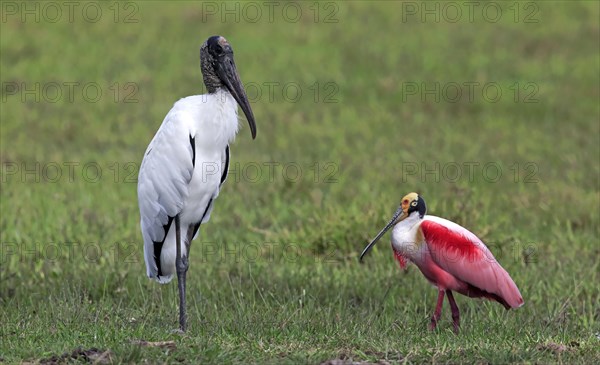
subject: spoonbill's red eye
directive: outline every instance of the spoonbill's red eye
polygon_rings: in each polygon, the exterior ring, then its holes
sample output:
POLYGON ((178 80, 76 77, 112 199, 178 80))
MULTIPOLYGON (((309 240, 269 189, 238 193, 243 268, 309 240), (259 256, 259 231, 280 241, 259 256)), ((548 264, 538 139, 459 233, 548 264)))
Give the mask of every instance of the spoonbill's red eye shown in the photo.
POLYGON ((402 203, 404 204, 408 204, 409 203, 408 199, 404 199, 402 203))

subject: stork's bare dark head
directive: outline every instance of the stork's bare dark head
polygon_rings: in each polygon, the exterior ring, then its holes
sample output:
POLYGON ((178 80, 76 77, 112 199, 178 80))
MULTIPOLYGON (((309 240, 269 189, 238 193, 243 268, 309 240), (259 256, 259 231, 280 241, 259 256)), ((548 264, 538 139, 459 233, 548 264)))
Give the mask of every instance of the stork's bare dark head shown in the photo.
POLYGON ((209 93, 214 93, 220 88, 224 87, 230 92, 241 108, 244 113, 249 124, 253 139, 256 137, 256 127, 254 117, 245 91, 234 61, 232 48, 225 38, 221 36, 212 36, 205 41, 201 47, 200 52, 201 69, 205 85, 209 93))

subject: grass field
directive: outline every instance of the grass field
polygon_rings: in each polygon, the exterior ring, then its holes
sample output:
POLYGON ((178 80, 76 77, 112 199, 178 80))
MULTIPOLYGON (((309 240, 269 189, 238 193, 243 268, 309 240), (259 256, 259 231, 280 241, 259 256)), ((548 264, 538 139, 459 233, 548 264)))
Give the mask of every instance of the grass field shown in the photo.
POLYGON ((472 8, 463 2, 236 3, 155 2, 129 3, 2 2, 0 56, 1 75, 0 363, 59 361, 82 349, 89 352, 71 361, 105 363, 318 363, 337 359, 346 363, 600 363, 600 193, 600 37, 598 1, 484 2, 472 8), (177 326, 176 284, 160 286, 145 277, 136 188, 137 170, 145 149, 172 104, 183 96, 204 93, 198 58, 200 43, 215 33, 230 40, 257 119, 258 137, 252 142, 245 120, 233 146, 231 171, 211 218, 192 247, 188 289, 189 331, 183 336, 169 332, 177 326), (508 313, 499 304, 456 296, 462 312, 462 332, 455 336, 447 302, 437 331, 426 330, 438 294, 413 265, 404 273, 393 260, 387 235, 361 266, 356 259, 364 246, 389 219, 403 195, 416 190, 426 199, 430 214, 448 218, 470 229, 484 240, 521 289, 526 306, 508 313), (134 341, 174 341, 162 346, 143 346, 134 341))

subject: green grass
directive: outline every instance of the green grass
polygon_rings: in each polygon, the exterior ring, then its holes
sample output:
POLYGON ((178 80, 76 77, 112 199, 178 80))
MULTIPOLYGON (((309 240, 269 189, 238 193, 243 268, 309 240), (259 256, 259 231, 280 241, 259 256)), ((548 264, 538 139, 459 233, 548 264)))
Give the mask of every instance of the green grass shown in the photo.
POLYGON ((0 45, 1 93, 0 363, 43 360, 78 348, 110 350, 113 363, 318 363, 331 359, 420 363, 600 363, 599 217, 600 213, 599 6, 597 2, 559 2, 521 3, 518 23, 505 2, 501 21, 489 23, 476 10, 474 22, 420 21, 418 16, 403 18, 407 10, 402 3, 355 2, 320 4, 317 22, 313 3, 302 4, 303 17, 295 24, 285 20, 277 7, 270 23, 264 6, 262 20, 250 24, 251 9, 235 23, 202 13, 202 4, 149 2, 121 10, 115 24, 111 3, 102 5, 103 15, 97 23, 86 22, 77 6, 73 22, 23 19, 3 8, 0 45), (262 85, 262 97, 253 100, 259 135, 253 142, 245 122, 232 149, 233 171, 200 238, 193 242, 189 275, 189 331, 184 337, 169 333, 177 324, 176 284, 160 286, 145 278, 135 179, 144 150, 172 104, 180 97, 203 93, 197 47, 213 33, 226 36, 236 50, 236 60, 243 82, 262 85), (427 201, 430 214, 446 217, 470 229, 484 240, 521 289, 526 306, 508 313, 496 303, 457 297, 462 313, 462 333, 454 336, 447 302, 438 331, 426 330, 437 294, 413 265, 403 273, 392 259, 387 236, 361 266, 357 255, 391 215, 404 193, 419 191, 427 201), (402 94, 406 83, 496 83, 504 93, 497 103, 488 102, 477 88, 472 103, 465 96, 458 102, 402 94), (65 94, 55 103, 18 92, 14 95, 7 83, 43 88, 50 83, 97 83, 104 93, 97 102, 87 102, 78 87, 71 102, 65 94), (272 100, 268 98, 267 82, 299 85, 303 95, 294 103, 277 88, 272 100), (137 339, 149 341, 175 340, 176 349, 141 347, 130 342, 137 339), (410 168, 434 170, 437 162, 444 176, 408 174, 410 168), (122 22, 133 8, 138 23, 122 22), (454 180, 453 163, 463 166, 462 175, 454 180), (533 9, 538 23, 522 22, 533 9), (521 90, 515 103, 512 85, 518 82, 521 90), (266 162, 279 163, 269 177, 266 162), (261 165, 262 175, 255 179, 253 164, 261 165), (323 21, 335 9, 335 24, 323 21), (118 81, 118 103, 110 87, 118 81), (137 102, 123 103, 130 91, 137 102), (474 166, 472 179, 463 164, 474 166), (537 102, 524 102, 531 91, 537 102), (296 178, 295 165, 303 170, 296 178))

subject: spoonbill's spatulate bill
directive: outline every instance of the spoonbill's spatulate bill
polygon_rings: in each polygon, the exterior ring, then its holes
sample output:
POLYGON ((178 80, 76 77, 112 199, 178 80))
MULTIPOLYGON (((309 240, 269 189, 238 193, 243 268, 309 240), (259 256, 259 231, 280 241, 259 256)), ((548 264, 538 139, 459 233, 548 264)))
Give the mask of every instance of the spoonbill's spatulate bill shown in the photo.
MULTIPOLYGON (((230 156, 229 145, 238 131, 238 104, 244 113, 249 124, 252 137, 256 136, 255 120, 247 97, 234 62, 232 48, 225 38, 212 35, 200 48, 201 71, 208 94, 191 96, 178 100, 169 112, 146 150, 140 169, 138 180, 138 196, 141 219, 141 228, 144 241, 144 254, 148 276, 163 284, 169 282, 177 273, 180 305, 180 331, 186 331, 186 275, 191 241, 197 237, 201 224, 208 222, 214 203, 227 176, 230 156)), ((172 72, 177 70, 162 70, 162 72, 172 72)))
POLYGON ((457 333, 460 325, 459 310, 453 296, 453 291, 471 297, 480 297, 499 302, 507 309, 521 307, 524 303, 519 290, 507 272, 503 269, 483 242, 471 232, 457 224, 442 218, 426 215, 426 203, 417 193, 410 193, 403 198, 401 204, 389 222, 362 252, 360 260, 364 257, 380 238, 393 226, 392 237, 392 247, 396 258, 404 269, 407 260, 414 263, 431 283, 438 288, 438 296, 436 308, 431 319, 431 329, 435 329, 441 313, 444 296, 447 295, 452 313, 454 329, 457 333))

